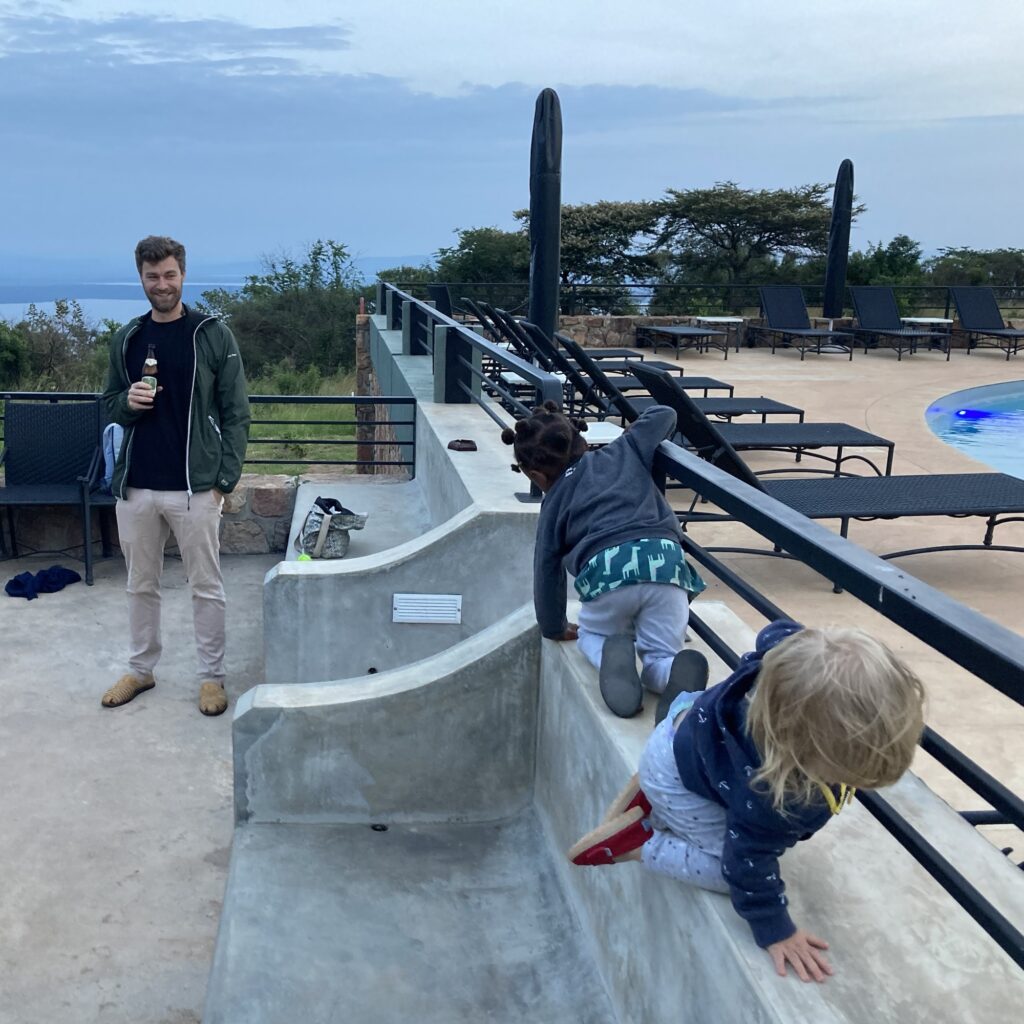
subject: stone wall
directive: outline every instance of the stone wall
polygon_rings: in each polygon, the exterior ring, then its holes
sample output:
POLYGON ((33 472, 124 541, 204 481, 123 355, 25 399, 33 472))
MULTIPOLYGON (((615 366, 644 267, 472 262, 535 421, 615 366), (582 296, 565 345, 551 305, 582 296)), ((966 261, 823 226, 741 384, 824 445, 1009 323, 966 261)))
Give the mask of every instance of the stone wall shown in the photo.
MULTIPOLYGON (((284 551, 290 530, 298 478, 280 475, 244 474, 233 492, 226 496, 221 526, 221 552, 227 554, 259 554, 284 551)), ((14 508, 15 527, 20 552, 43 551, 81 553, 83 542, 79 510, 73 507, 14 508)), ((93 532, 95 557, 100 557, 100 510, 93 510, 93 532)), ((112 543, 116 545, 118 540, 116 520, 113 509, 108 509, 112 543)), ((173 535, 167 545, 174 550, 173 535)))
POLYGON ((583 347, 633 347, 636 343, 636 325, 650 325, 671 326, 688 324, 690 318, 686 316, 616 316, 602 315, 564 316, 560 317, 560 330, 583 347))

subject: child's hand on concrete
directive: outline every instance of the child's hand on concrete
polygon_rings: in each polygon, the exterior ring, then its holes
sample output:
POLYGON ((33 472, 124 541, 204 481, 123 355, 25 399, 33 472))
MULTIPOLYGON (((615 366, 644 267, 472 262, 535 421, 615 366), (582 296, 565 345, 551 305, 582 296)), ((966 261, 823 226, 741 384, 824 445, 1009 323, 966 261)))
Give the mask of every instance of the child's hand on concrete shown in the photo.
POLYGON ((569 623, 566 631, 559 637, 557 639, 564 642, 575 641, 578 639, 578 625, 574 623, 569 623))
POLYGON ((777 972, 781 976, 786 977, 786 963, 791 964, 800 979, 805 982, 811 981, 824 982, 834 971, 826 957, 819 950, 829 949, 827 942, 799 928, 794 934, 787 939, 767 946, 767 951, 772 958, 777 972))

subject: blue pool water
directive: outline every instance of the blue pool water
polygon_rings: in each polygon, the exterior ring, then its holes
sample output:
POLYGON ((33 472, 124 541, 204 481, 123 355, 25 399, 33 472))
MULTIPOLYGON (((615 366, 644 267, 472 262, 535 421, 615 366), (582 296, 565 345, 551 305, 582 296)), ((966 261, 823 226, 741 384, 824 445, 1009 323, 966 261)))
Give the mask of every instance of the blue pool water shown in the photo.
POLYGON ((954 392, 934 402, 926 411, 926 421, 933 432, 942 440, 996 470, 1024 479, 1024 381, 1011 381, 954 392))

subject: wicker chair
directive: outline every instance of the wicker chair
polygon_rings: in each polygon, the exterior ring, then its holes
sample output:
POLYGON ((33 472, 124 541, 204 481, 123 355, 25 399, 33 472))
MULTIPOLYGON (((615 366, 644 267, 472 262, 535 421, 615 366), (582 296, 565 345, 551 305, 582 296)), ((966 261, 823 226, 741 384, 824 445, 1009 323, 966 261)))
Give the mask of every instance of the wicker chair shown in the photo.
MULTIPOLYGON (((101 507, 101 535, 104 556, 109 558, 111 547, 107 513, 116 500, 98 490, 102 469, 102 453, 100 447, 102 420, 99 402, 94 400, 56 403, 7 402, 4 420, 4 446, 0 451, 0 460, 5 476, 5 486, 0 487, 0 505, 6 506, 11 557, 18 555, 13 509, 17 507, 76 506, 80 511, 83 537, 86 584, 93 585, 91 508, 101 507)), ((0 528, 0 553, 7 554, 7 546, 0 528)))

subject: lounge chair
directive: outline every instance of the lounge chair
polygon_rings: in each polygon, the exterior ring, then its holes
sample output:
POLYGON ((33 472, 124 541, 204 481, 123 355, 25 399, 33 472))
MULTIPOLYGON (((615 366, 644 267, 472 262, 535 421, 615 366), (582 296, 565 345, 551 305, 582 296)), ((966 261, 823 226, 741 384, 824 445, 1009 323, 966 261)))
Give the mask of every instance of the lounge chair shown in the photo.
MULTIPOLYGON (((830 463, 831 468, 827 470, 801 466, 801 472, 824 473, 836 477, 843 475, 843 464, 850 461, 864 462, 878 476, 891 474, 894 446, 892 441, 844 423, 801 422, 792 423, 716 424, 717 430, 736 450, 780 451, 794 454, 798 463, 804 455, 830 463), (886 450, 884 471, 866 455, 845 451, 851 448, 881 448, 886 450), (834 457, 826 456, 816 449, 835 449, 834 457)), ((649 393, 658 403, 675 409, 681 419, 690 415, 690 408, 679 400, 680 389, 671 377, 642 366, 635 371, 638 378, 646 384, 649 393)), ((792 472, 792 467, 760 471, 760 476, 792 472)))
POLYGON ((992 347, 1005 351, 1007 360, 1018 352, 1024 339, 1024 330, 1006 327, 992 289, 985 286, 954 286, 950 288, 957 309, 961 326, 968 336, 968 355, 974 347, 992 347))
MULTIPOLYGON (((103 463, 101 448, 101 414, 99 402, 92 400, 54 403, 7 402, 4 420, 4 446, 0 451, 0 462, 5 472, 5 486, 0 487, 0 505, 6 505, 11 556, 18 557, 18 548, 13 511, 16 507, 73 506, 80 510, 83 537, 86 584, 93 585, 92 539, 92 507, 101 507, 100 523, 104 557, 111 555, 109 526, 106 516, 115 499, 98 491, 103 463)), ((0 552, 8 553, 0 527, 0 552)))
POLYGON ((915 353, 919 344, 924 342, 945 352, 948 362, 950 351, 948 334, 906 327, 901 320, 893 289, 887 286, 850 286, 858 326, 850 329, 857 337, 861 338, 865 349, 883 344, 895 350, 900 362, 904 351, 915 353))
POLYGON ((756 339, 758 334, 769 334, 772 354, 780 343, 784 346, 795 344, 799 349, 802 362, 808 349, 820 355, 824 351, 835 348, 848 353, 851 360, 853 355, 852 336, 843 332, 812 328, 809 319, 801 288, 797 286, 776 286, 760 287, 761 309, 765 323, 761 325, 747 325, 747 337, 756 339))
MULTIPOLYGON (((992 544, 995 528, 1003 523, 1024 521, 1024 480, 998 473, 945 474, 819 479, 795 479, 764 481, 757 477, 724 436, 683 391, 674 396, 680 431, 698 455, 736 478, 778 500, 811 519, 840 519, 840 535, 847 537, 851 520, 890 519, 913 516, 983 517, 987 524, 982 544, 949 544, 888 552, 879 557, 890 558, 934 551, 984 549, 1022 552, 1024 548, 992 544)), ((681 523, 733 520, 730 514, 695 512, 697 498, 689 510, 680 514, 681 523)), ((758 554, 780 554, 771 550, 721 547, 716 550, 758 554)))
MULTIPOLYGON (((735 416, 760 415, 763 423, 769 415, 792 415, 802 420, 805 412, 797 407, 762 397, 733 397, 731 390, 728 398, 706 396, 691 400, 708 415, 722 416, 730 419, 735 416)), ((557 333, 556 338, 572 359, 580 365, 601 391, 622 413, 624 422, 634 420, 642 409, 654 403, 650 395, 625 397, 614 382, 614 378, 608 378, 603 372, 572 339, 557 333)), ((700 389, 708 378, 683 377, 675 381, 682 390, 700 389)), ((639 383, 634 366, 631 376, 639 383)))

